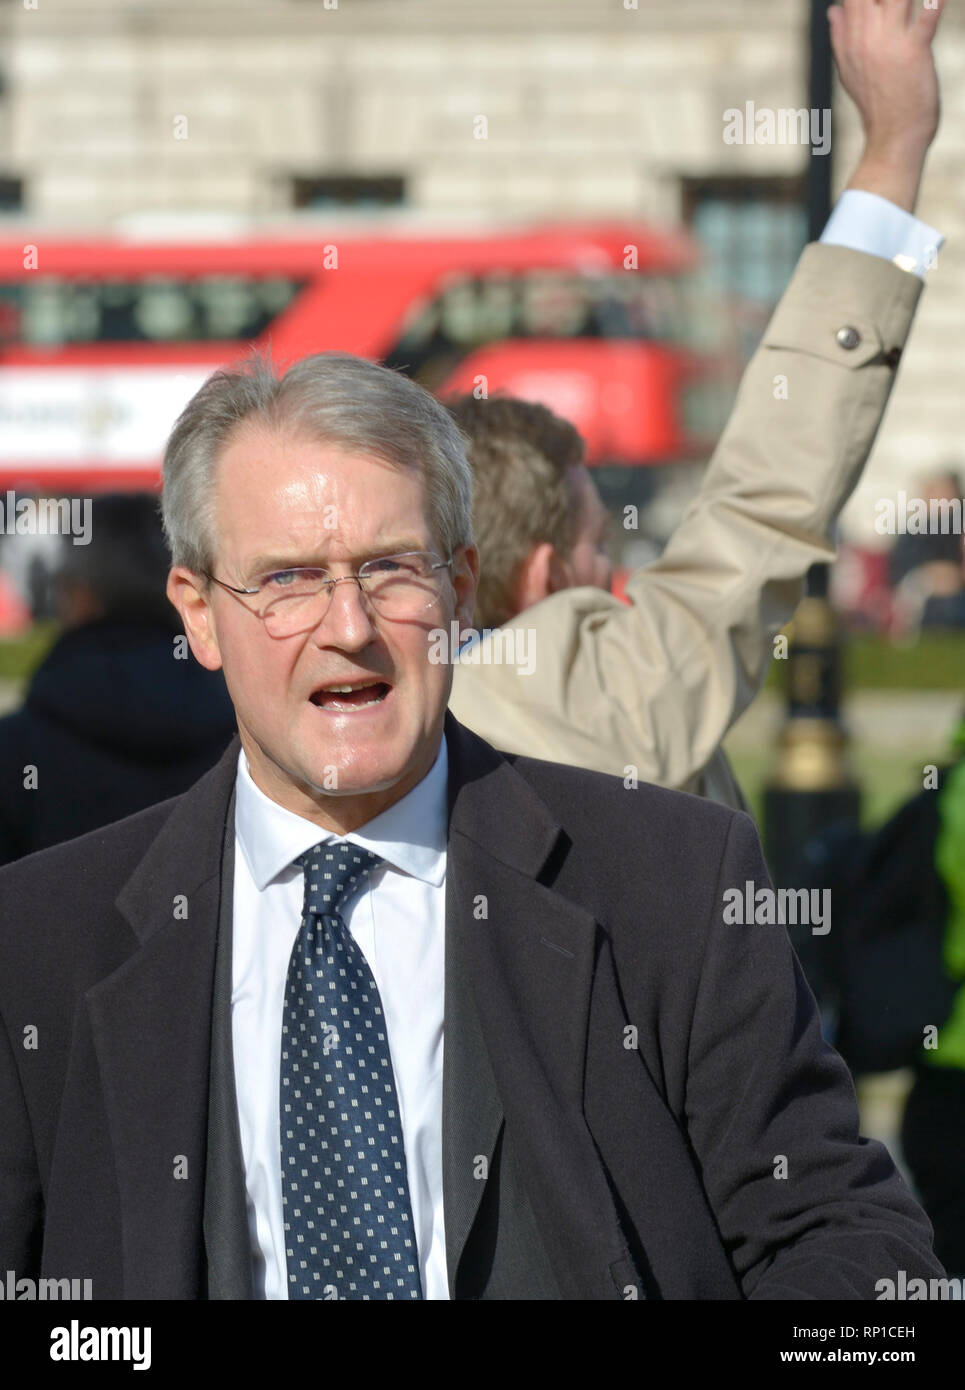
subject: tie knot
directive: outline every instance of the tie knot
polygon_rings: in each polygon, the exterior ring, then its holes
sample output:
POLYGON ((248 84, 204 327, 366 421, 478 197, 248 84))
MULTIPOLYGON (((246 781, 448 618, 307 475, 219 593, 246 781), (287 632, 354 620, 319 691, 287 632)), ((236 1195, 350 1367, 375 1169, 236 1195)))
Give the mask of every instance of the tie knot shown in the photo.
POLYGON ((349 843, 331 843, 321 842, 294 861, 305 871, 305 909, 321 915, 329 915, 341 912, 341 902, 354 891, 383 860, 380 856, 362 847, 349 843))

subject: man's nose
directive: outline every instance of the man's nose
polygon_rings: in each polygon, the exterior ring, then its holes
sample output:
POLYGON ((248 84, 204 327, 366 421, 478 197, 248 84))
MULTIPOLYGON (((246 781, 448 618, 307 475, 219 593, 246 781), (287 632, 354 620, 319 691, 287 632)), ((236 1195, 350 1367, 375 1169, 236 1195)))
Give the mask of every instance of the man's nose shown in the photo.
POLYGON ((361 583, 353 577, 346 576, 333 586, 327 609, 314 630, 313 637, 321 646, 337 646, 348 649, 361 649, 372 640, 375 630, 375 618, 370 602, 364 593, 361 583))

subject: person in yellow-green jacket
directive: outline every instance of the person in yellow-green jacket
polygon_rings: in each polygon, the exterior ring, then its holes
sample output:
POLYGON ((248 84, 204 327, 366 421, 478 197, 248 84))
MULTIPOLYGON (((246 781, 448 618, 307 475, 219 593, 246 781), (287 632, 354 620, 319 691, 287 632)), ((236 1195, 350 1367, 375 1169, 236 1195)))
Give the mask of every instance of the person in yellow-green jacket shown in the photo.
POLYGON ((942 963, 944 973, 956 986, 949 1013, 935 1034, 931 1032, 917 1060, 916 1082, 906 1108, 902 1138, 905 1153, 934 1224, 937 1243, 939 1228, 946 1267, 960 1276, 965 1275, 965 1185, 960 1158, 965 1150, 965 721, 955 739, 961 759, 947 772, 941 789, 933 800, 939 821, 934 846, 934 870, 944 896, 942 963))

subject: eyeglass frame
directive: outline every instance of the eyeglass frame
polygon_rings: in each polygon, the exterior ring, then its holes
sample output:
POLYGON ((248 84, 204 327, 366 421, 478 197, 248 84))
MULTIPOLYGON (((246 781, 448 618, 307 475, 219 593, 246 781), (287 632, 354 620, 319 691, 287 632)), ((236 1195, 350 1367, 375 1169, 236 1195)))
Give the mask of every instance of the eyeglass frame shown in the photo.
MULTIPOLYGON (((334 591, 339 583, 349 580, 357 581, 361 594, 367 594, 364 584, 365 580, 371 577, 359 573, 342 576, 332 576, 324 566, 311 566, 301 565, 267 571, 262 580, 275 573, 296 573, 307 570, 317 570, 329 575, 328 579, 322 581, 319 593, 327 586, 330 586, 328 594, 329 606, 318 621, 321 622, 328 613, 334 591)), ((228 591, 241 596, 249 596, 258 595, 261 591, 261 583, 255 588, 239 588, 228 584, 207 570, 200 570, 203 576, 228 591)), ((360 569, 364 569, 365 565, 385 560, 400 559, 406 556, 423 555, 431 557, 436 553, 432 551, 407 551, 375 556, 363 563, 360 569)), ((430 570, 435 570, 452 567, 454 557, 450 556, 449 560, 440 560, 429 566, 430 570)), ((251 610, 262 622, 266 622, 266 613, 251 610)), ((378 605, 373 605, 378 613, 378 605)), ((311 595, 312 599, 318 595, 311 595)))

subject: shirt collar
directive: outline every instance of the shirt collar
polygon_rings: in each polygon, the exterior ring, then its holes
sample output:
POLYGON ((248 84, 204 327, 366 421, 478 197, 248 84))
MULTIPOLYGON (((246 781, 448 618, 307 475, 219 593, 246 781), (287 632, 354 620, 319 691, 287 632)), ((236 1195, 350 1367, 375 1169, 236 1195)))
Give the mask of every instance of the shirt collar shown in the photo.
POLYGON ((395 804, 348 836, 341 837, 285 809, 270 798, 253 782, 243 747, 239 751, 236 790, 235 824, 238 841, 256 886, 260 892, 301 854, 319 843, 345 840, 369 849, 402 871, 436 886, 443 884, 446 864, 448 756, 444 735, 435 762, 426 776, 395 804))

